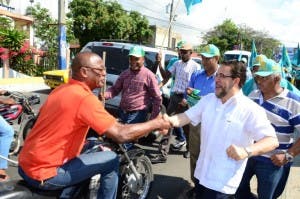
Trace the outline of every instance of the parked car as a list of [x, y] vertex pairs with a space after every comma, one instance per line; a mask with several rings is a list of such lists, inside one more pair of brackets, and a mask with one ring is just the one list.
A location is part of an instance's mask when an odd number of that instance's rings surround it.
[[[86, 44], [81, 50], [81, 52], [93, 52], [101, 56], [104, 60], [107, 72], [106, 83], [107, 88], [113, 85], [120, 74], [129, 67], [129, 60], [128, 56], [130, 48], [135, 44], [130, 43], [112, 42], [98, 42], [94, 41]], [[143, 46], [145, 53], [145, 66], [150, 69], [154, 66], [156, 54], [161, 51], [162, 55], [162, 65], [163, 67], [167, 66], [171, 58], [178, 56], [177, 52], [168, 50], [155, 48], [151, 47]], [[53, 89], [62, 84], [68, 82], [69, 70], [56, 70], [54, 71], [48, 71], [43, 73], [44, 81], [49, 87]], [[117, 118], [118, 113], [117, 112], [119, 106], [120, 100], [120, 96], [117, 96], [114, 98], [106, 101], [105, 106], [108, 111]], [[170, 95], [171, 80], [162, 88], [162, 95], [164, 99], [168, 99]], [[156, 74], [158, 79], [162, 80], [161, 74], [157, 68]], [[92, 91], [97, 95], [100, 92], [98, 88], [97, 90]], [[164, 105], [161, 109], [165, 110]]]

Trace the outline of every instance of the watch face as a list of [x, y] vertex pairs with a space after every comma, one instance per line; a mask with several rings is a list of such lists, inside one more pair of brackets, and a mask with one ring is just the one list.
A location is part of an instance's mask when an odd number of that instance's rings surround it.
[[286, 154], [286, 158], [289, 162], [293, 161], [293, 157], [294, 158], [291, 154], [287, 153]]

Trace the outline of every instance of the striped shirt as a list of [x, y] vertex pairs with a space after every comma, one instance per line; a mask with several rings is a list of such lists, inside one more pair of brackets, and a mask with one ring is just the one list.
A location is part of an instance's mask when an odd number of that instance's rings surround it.
[[174, 63], [172, 67], [168, 69], [171, 74], [175, 77], [175, 80], [174, 85], [172, 89], [172, 92], [177, 93], [185, 93], [192, 74], [195, 71], [200, 69], [200, 65], [193, 60], [191, 59], [187, 62], [183, 62], [182, 60], [178, 60], [178, 61]]
[[252, 91], [249, 95], [250, 98], [260, 105], [266, 110], [267, 116], [271, 123], [275, 129], [279, 143], [279, 147], [273, 151], [262, 155], [266, 158], [260, 157], [254, 157], [264, 160], [269, 161], [266, 157], [268, 158], [275, 153], [287, 151], [292, 145], [294, 141], [293, 137], [294, 137], [294, 130], [300, 131], [300, 97], [297, 95], [286, 89], [284, 89], [280, 94], [272, 98], [264, 101], [261, 93], [259, 90]]
[[150, 70], [143, 66], [139, 71], [133, 71], [129, 69], [121, 73], [119, 77], [113, 86], [107, 89], [105, 93], [105, 99], [109, 99], [114, 97], [116, 97], [121, 91], [122, 95], [120, 103], [120, 108], [125, 111], [133, 111], [144, 110], [148, 108], [152, 105], [152, 109], [151, 120], [158, 115], [160, 111], [160, 107], [162, 100], [157, 80], [154, 74]]

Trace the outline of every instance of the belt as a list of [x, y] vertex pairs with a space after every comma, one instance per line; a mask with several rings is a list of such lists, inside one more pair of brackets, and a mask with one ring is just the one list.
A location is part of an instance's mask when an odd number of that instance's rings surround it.
[[135, 113], [141, 111], [145, 111], [145, 109], [141, 110], [136, 110], [128, 111], [122, 110], [124, 112], [122, 113], [129, 114]]

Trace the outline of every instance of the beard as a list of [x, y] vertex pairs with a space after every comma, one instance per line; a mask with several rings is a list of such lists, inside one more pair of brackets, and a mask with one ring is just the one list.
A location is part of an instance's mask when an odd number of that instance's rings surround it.
[[216, 97], [220, 99], [221, 98], [225, 97], [233, 87], [235, 85], [233, 83], [231, 84], [227, 87], [222, 87], [218, 88], [220, 89], [220, 92], [219, 93], [215, 92]]

